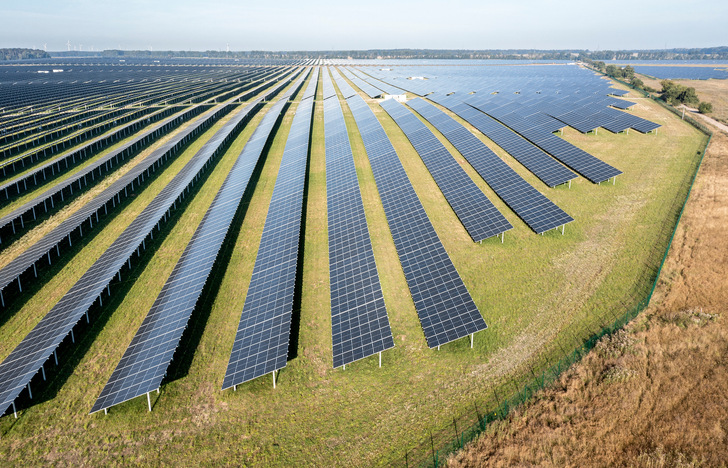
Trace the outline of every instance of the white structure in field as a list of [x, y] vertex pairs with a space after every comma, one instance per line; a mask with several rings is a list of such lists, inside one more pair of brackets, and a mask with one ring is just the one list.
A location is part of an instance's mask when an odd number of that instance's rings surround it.
[[393, 95], [389, 94], [385, 94], [384, 96], [384, 100], [394, 99], [395, 100], [399, 102], [404, 103], [406, 102], [406, 96], [405, 94]]

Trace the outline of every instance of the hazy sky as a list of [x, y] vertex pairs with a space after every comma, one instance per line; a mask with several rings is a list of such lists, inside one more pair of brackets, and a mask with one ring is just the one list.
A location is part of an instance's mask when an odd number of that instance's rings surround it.
[[0, 47], [32, 47], [66, 51], [69, 40], [73, 48], [101, 50], [111, 48], [169, 50], [225, 50], [228, 42], [231, 50], [314, 50], [388, 48], [537, 48], [542, 49], [575, 48], [597, 50], [610, 49], [728, 46], [728, 2], [724, 0], [640, 0], [636, 1], [542, 0], [479, 1], [385, 0], [348, 1], [344, 0], [259, 0], [255, 1], [203, 0], [119, 0], [115, 1], [93, 0], [0, 0]]

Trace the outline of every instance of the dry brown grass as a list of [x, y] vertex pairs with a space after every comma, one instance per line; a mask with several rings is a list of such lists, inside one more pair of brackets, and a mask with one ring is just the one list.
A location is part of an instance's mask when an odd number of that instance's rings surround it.
[[603, 341], [581, 362], [564, 375], [553, 388], [541, 393], [533, 403], [515, 411], [507, 421], [492, 425], [478, 440], [447, 461], [454, 467], [491, 466], [727, 466], [728, 456], [728, 324], [723, 316], [728, 302], [728, 251], [725, 240], [728, 233], [728, 135], [716, 132], [708, 150], [674, 240], [650, 309], [623, 331]]

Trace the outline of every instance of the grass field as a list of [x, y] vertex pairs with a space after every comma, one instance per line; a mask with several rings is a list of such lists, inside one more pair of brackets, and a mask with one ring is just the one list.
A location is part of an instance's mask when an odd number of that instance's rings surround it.
[[[178, 216], [178, 220], [134, 274], [77, 342], [59, 355], [61, 363], [45, 389], [36, 384], [34, 404], [22, 411], [18, 420], [6, 416], [0, 420], [0, 455], [10, 466], [43, 463], [68, 464], [198, 465], [221, 464], [281, 466], [350, 466], [404, 464], [404, 453], [471, 406], [474, 399], [534, 365], [572, 338], [564, 335], [570, 325], [597, 324], [607, 311], [632, 305], [627, 302], [645, 290], [655, 266], [648, 262], [649, 251], [663, 240], [661, 227], [670, 222], [668, 206], [680, 193], [705, 139], [700, 133], [651, 101], [639, 100], [634, 113], [664, 125], [656, 134], [582, 134], [567, 130], [563, 137], [625, 172], [614, 185], [575, 180], [571, 188], [549, 189], [500, 150], [495, 150], [526, 179], [576, 219], [564, 231], [536, 235], [495, 197], [459, 154], [455, 157], [514, 226], [502, 243], [496, 237], [475, 245], [443, 198], [421, 160], [393, 121], [372, 100], [368, 100], [390, 137], [438, 234], [490, 328], [476, 335], [474, 350], [466, 338], [442, 347], [439, 352], [427, 348], [394, 247], [363, 145], [348, 108], [344, 107], [373, 246], [396, 347], [384, 353], [380, 370], [376, 355], [338, 370], [332, 370], [322, 97], [320, 88], [315, 108], [309, 171], [300, 306], [293, 323], [294, 356], [280, 373], [275, 391], [269, 378], [261, 378], [223, 393], [220, 387], [242, 308], [285, 141], [296, 105], [289, 107], [249, 196], [238, 234], [231, 239], [225, 264], [219, 265], [196, 313], [159, 396], [154, 395], [152, 413], [148, 413], [143, 397], [112, 408], [107, 416], [87, 414], [166, 279], [260, 115], [249, 124], [208, 177], [203, 188]], [[0, 327], [0, 356], [6, 356], [26, 334], [217, 127], [219, 123], [196, 142], [84, 247]]]

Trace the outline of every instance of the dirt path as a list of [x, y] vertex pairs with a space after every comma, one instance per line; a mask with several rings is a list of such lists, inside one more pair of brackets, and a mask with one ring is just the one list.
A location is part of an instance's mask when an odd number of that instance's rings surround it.
[[728, 318], [723, 317], [728, 301], [728, 135], [725, 126], [709, 119], [716, 129], [674, 240], [650, 309], [623, 331], [601, 344], [531, 405], [514, 413], [509, 421], [495, 425], [476, 442], [448, 461], [451, 466], [726, 466], [728, 458]]

